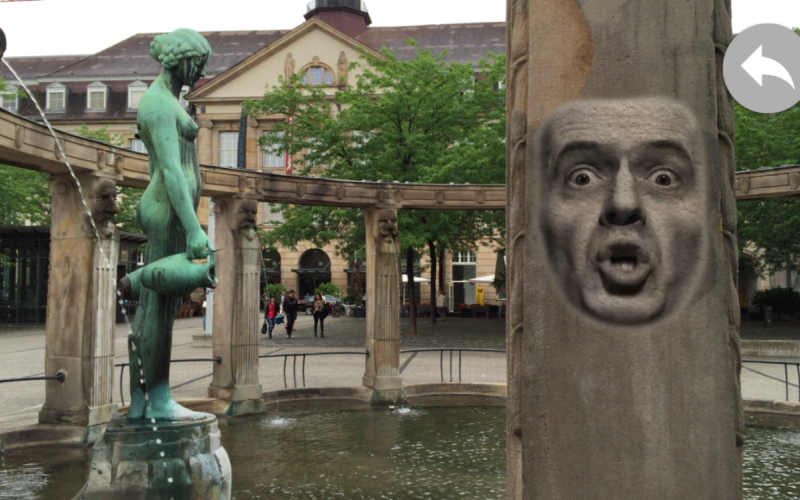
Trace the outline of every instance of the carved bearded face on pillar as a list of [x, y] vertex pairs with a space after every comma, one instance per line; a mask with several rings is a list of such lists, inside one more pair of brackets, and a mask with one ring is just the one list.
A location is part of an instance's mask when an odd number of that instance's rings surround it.
[[380, 238], [390, 244], [394, 239], [398, 237], [397, 218], [397, 213], [393, 210], [381, 210], [378, 215], [378, 230]]
[[553, 276], [567, 300], [596, 319], [621, 324], [635, 324], [656, 320], [676, 310], [690, 298], [706, 259], [708, 227], [706, 183], [707, 167], [701, 133], [691, 112], [678, 102], [664, 99], [579, 101], [559, 110], [543, 127], [539, 137], [537, 160], [540, 175], [541, 197], [540, 222]]
[[89, 201], [90, 209], [92, 218], [102, 237], [110, 237], [113, 233], [115, 226], [115, 217], [119, 210], [116, 200], [116, 187], [113, 181], [105, 179], [95, 182], [93, 188]]
[[255, 229], [257, 222], [257, 213], [258, 205], [256, 200], [245, 199], [241, 200], [234, 204], [234, 210], [229, 211], [229, 224], [232, 229], [238, 231], [246, 236], [251, 241], [255, 236]]

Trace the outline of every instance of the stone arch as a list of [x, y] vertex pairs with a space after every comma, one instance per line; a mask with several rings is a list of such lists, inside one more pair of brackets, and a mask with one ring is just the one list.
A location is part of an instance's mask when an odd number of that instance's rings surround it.
[[296, 296], [302, 298], [308, 295], [313, 295], [316, 288], [320, 283], [326, 283], [331, 281], [331, 260], [327, 253], [322, 249], [314, 248], [305, 251], [300, 257], [298, 261], [298, 267], [292, 270], [298, 275], [298, 290]]

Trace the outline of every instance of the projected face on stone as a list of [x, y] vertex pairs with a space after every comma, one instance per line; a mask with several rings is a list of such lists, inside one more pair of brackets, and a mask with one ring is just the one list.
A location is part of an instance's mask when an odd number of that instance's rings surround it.
[[114, 183], [109, 180], [102, 180], [95, 184], [90, 200], [90, 204], [91, 215], [96, 225], [103, 236], [109, 236], [113, 230], [113, 226], [115, 222], [115, 217], [119, 210], [116, 200], [116, 188]]
[[706, 167], [700, 134], [692, 113], [677, 102], [663, 98], [621, 101], [579, 101], [557, 111], [543, 127], [539, 137], [537, 161], [540, 168], [541, 204], [540, 221], [551, 269], [566, 299], [596, 319], [615, 323], [634, 324], [656, 320], [676, 310], [688, 298], [704, 262], [706, 243]]

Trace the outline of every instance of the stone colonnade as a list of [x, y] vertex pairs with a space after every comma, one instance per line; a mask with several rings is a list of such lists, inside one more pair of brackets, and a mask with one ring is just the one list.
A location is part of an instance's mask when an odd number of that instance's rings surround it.
[[[53, 205], [51, 255], [46, 344], [46, 374], [51, 375], [62, 372], [67, 376], [65, 382], [47, 381], [46, 401], [39, 415], [40, 423], [57, 423], [92, 427], [108, 422], [117, 409], [112, 400], [114, 384], [115, 280], [119, 247], [119, 232], [114, 224], [116, 177], [105, 174], [89, 173], [79, 177], [88, 206], [100, 235], [100, 246], [74, 180], [67, 174], [52, 176]], [[215, 365], [208, 395], [231, 403], [227, 411], [231, 415], [259, 411], [263, 406], [262, 391], [258, 376], [259, 354], [261, 243], [255, 231], [258, 199], [252, 196], [232, 194], [214, 197], [216, 268], [219, 284], [215, 292], [213, 323], [213, 357], [222, 357], [222, 363]], [[367, 290], [369, 303], [375, 305], [368, 308], [366, 348], [370, 351], [365, 368], [364, 385], [374, 390], [374, 402], [403, 400], [402, 381], [399, 372], [399, 272], [397, 262], [397, 209], [366, 209], [368, 266], [377, 271], [368, 274]]]
[[[508, 0], [508, 88], [507, 241], [510, 308], [507, 321], [508, 361], [508, 498], [661, 498], [741, 498], [741, 454], [743, 422], [738, 373], [740, 367], [736, 286], [737, 266], [732, 104], [722, 79], [722, 58], [732, 38], [730, 0], [654, 0], [647, 2], [608, 0]], [[622, 328], [584, 318], [562, 300], [548, 264], [540, 220], [550, 207], [540, 205], [535, 138], [548, 116], [567, 102], [588, 98], [627, 98], [654, 96], [675, 97], [695, 113], [708, 161], [698, 163], [708, 174], [706, 220], [709, 245], [705, 270], [695, 276], [698, 288], [681, 312], [660, 322]]]

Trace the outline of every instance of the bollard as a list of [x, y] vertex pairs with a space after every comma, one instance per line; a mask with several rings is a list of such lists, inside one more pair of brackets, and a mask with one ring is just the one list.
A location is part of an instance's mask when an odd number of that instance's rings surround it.
[[764, 326], [766, 328], [773, 328], [773, 310], [772, 306], [764, 306], [762, 314], [763, 318]]

